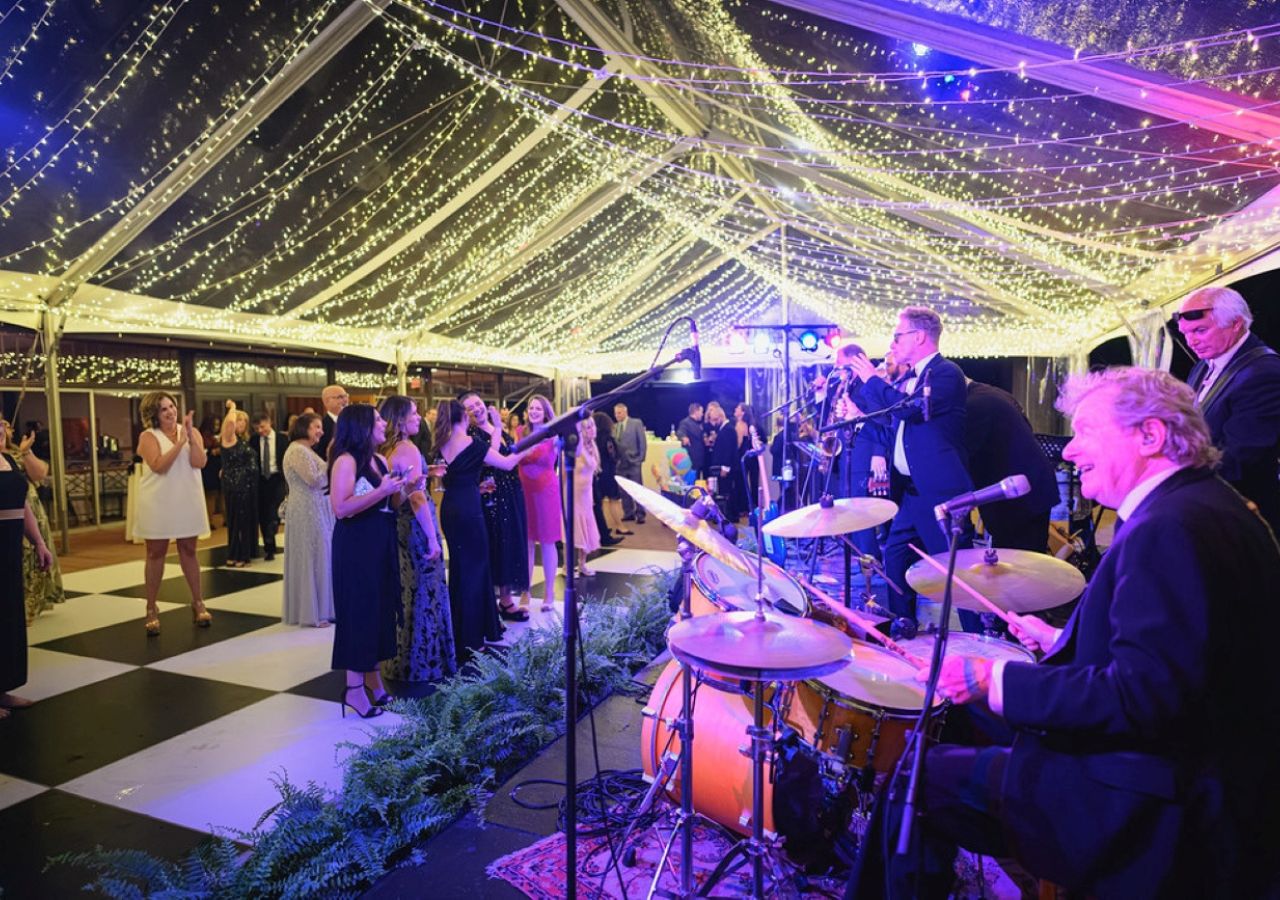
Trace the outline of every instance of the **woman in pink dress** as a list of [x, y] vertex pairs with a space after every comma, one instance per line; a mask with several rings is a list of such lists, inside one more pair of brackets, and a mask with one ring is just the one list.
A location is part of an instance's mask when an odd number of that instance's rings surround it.
[[579, 574], [588, 578], [596, 573], [585, 565], [587, 556], [601, 547], [601, 541], [593, 510], [593, 482], [601, 467], [601, 463], [596, 443], [596, 426], [593, 418], [589, 417], [577, 424], [579, 438], [573, 482], [574, 500], [574, 514], [573, 521]]
[[[542, 611], [552, 611], [555, 600], [555, 581], [558, 563], [557, 543], [563, 537], [561, 491], [557, 465], [560, 441], [548, 438], [531, 448], [520, 464], [519, 470], [528, 522], [528, 572], [533, 573], [535, 560], [535, 545], [540, 545], [542, 566], [544, 577], [544, 598], [541, 607]], [[526, 414], [529, 431], [538, 429], [554, 417], [550, 401], [544, 395], [536, 394], [530, 398]], [[520, 600], [527, 607], [531, 601], [527, 589]]]

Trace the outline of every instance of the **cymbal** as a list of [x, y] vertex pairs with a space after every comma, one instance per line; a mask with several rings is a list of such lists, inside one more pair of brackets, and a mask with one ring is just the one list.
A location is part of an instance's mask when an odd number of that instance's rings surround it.
[[[1079, 596], [1085, 588], [1085, 577], [1072, 565], [1047, 554], [1025, 550], [995, 549], [995, 562], [988, 561], [986, 548], [958, 550], [956, 577], [1005, 610], [1020, 613], [1035, 612], [1059, 606]], [[919, 593], [935, 600], [942, 600], [946, 577], [924, 560], [919, 560], [907, 570], [907, 583]], [[953, 591], [953, 604], [958, 608], [981, 612], [989, 611], [963, 589]], [[946, 566], [947, 554], [935, 554], [932, 558]]]
[[809, 538], [841, 535], [874, 527], [892, 519], [898, 511], [898, 505], [887, 499], [872, 497], [834, 499], [831, 506], [826, 506], [819, 502], [789, 512], [763, 525], [763, 532], [771, 536], [789, 538]]
[[715, 559], [744, 574], [755, 576], [756, 569], [749, 562], [746, 554], [726, 538], [714, 523], [700, 518], [662, 495], [629, 479], [619, 476], [615, 480], [646, 512], [652, 514], [679, 535]]
[[833, 627], [814, 620], [768, 613], [761, 618], [749, 610], [697, 616], [678, 622], [668, 631], [668, 642], [673, 655], [697, 669], [708, 669], [723, 675], [758, 680], [800, 680], [828, 674], [849, 664], [852, 640]]

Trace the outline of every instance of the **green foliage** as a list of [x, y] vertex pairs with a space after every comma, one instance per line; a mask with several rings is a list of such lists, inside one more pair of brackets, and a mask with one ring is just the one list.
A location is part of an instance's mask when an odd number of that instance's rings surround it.
[[[250, 898], [350, 897], [395, 867], [421, 861], [415, 845], [446, 827], [465, 811], [484, 802], [493, 790], [535, 752], [563, 732], [564, 643], [559, 624], [533, 629], [510, 648], [482, 656], [426, 699], [395, 702], [401, 723], [375, 733], [366, 745], [345, 744], [343, 787], [335, 797], [313, 782], [299, 788], [281, 774], [275, 783], [281, 800], [262, 814], [254, 830], [218, 833], [176, 865], [140, 851], [104, 849], [55, 857], [50, 864], [84, 867], [98, 876], [85, 888], [113, 898]], [[670, 618], [665, 599], [673, 576], [667, 573], [646, 590], [631, 589], [631, 596], [584, 604], [582, 640], [586, 677], [579, 682], [582, 709], [622, 686], [665, 646], [664, 633]]]

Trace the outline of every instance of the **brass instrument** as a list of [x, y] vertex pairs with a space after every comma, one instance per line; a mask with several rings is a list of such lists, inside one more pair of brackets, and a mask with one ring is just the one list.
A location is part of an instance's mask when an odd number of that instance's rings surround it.
[[[827, 378], [827, 383], [830, 384], [830, 378], [838, 372], [844, 372], [836, 386], [828, 404], [826, 421], [819, 423], [822, 428], [835, 422], [837, 408], [847, 394], [852, 371], [847, 367], [833, 367]], [[826, 473], [832, 461], [842, 453], [844, 442], [836, 432], [829, 432], [821, 436], [820, 443], [822, 457], [819, 463], [820, 472]]]

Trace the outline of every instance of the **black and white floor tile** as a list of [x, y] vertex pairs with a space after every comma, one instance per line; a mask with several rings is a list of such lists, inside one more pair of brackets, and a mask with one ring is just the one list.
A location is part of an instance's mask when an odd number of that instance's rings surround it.
[[[7, 898], [69, 896], [90, 879], [84, 871], [58, 867], [42, 872], [49, 855], [94, 849], [144, 849], [175, 860], [213, 829], [250, 829], [277, 797], [271, 781], [284, 773], [297, 784], [312, 781], [335, 790], [340, 786], [342, 747], [396, 721], [393, 714], [370, 721], [341, 717], [336, 701], [343, 677], [330, 669], [333, 629], [286, 626], [280, 620], [283, 556], [242, 570], [224, 569], [225, 549], [200, 550], [203, 590], [215, 622], [205, 630], [193, 626], [185, 583], [173, 557], [166, 566], [160, 605], [162, 633], [148, 639], [143, 630], [142, 563], [124, 563], [66, 575], [69, 600], [39, 617], [28, 631], [30, 679], [18, 693], [38, 702], [0, 723], [0, 834], [0, 894]], [[674, 553], [619, 549], [605, 552], [590, 561], [597, 574], [577, 582], [583, 603], [629, 592], [676, 563]], [[560, 611], [541, 613], [542, 575], [535, 572], [530, 623], [510, 623], [506, 640], [517, 640], [529, 627], [557, 620]]]

